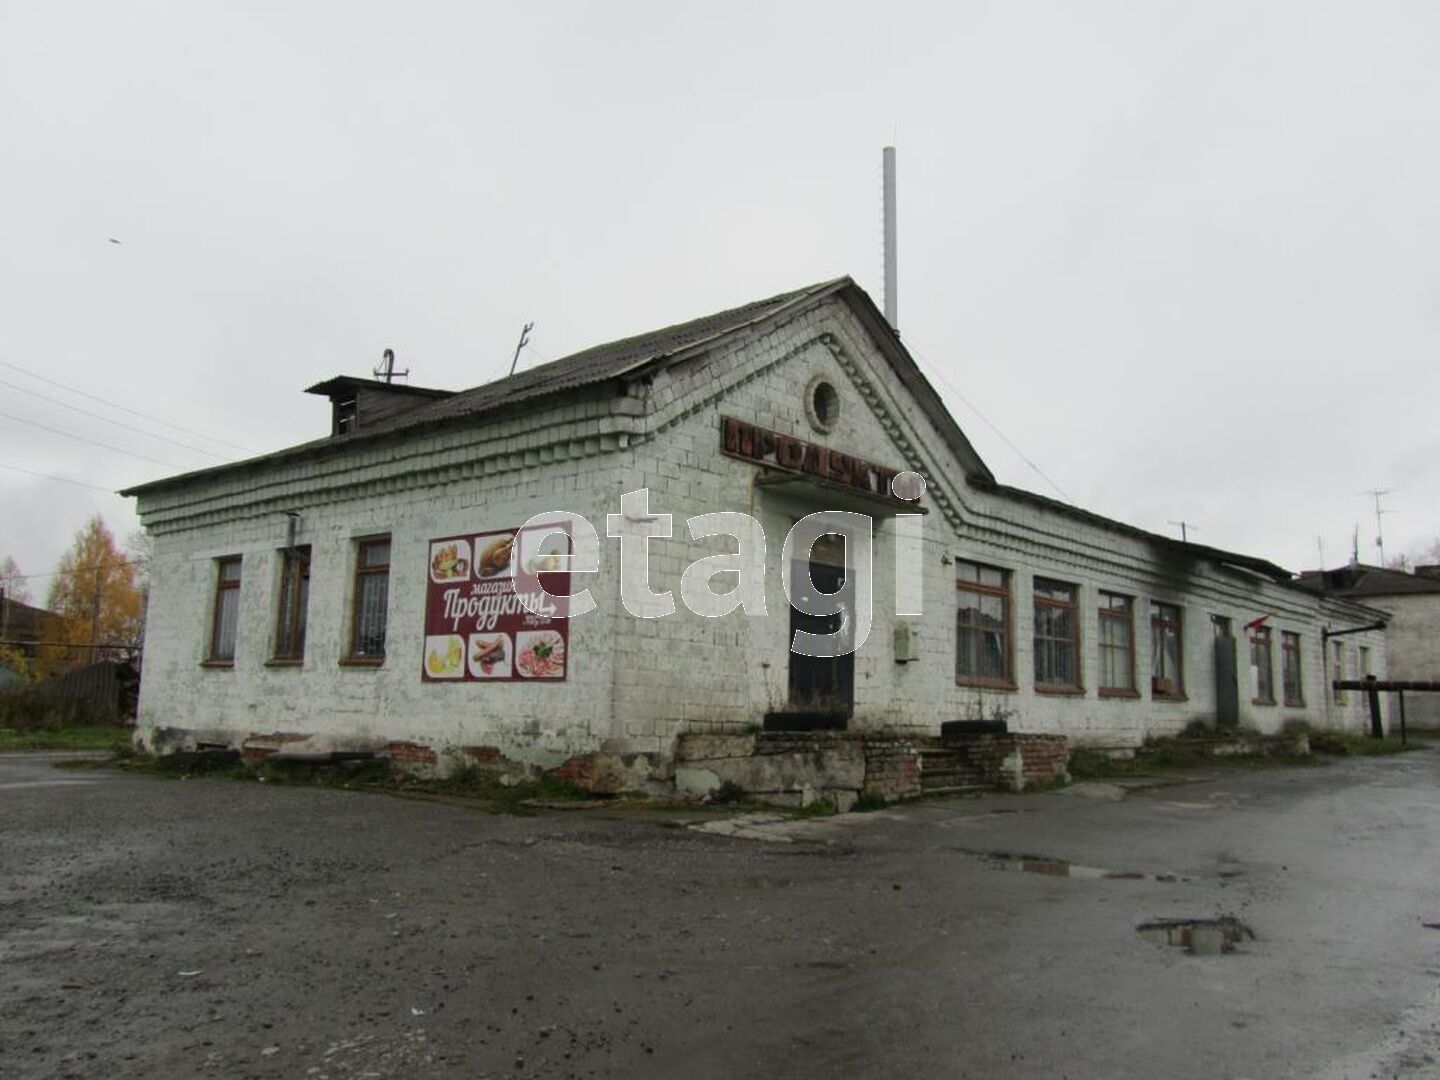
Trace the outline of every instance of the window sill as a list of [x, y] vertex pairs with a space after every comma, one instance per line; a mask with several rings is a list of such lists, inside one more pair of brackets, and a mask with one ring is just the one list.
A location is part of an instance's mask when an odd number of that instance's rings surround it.
[[1098, 692], [1100, 698], [1128, 699], [1135, 700], [1140, 699], [1141, 695], [1138, 690], [1125, 688], [1109, 688], [1101, 687]]
[[234, 659], [228, 660], [208, 659], [201, 661], [200, 666], [203, 668], [223, 670], [234, 669]]
[[1036, 693], [1052, 696], [1079, 697], [1085, 696], [1086, 691], [1082, 686], [1037, 684], [1034, 688]]
[[1252, 698], [1251, 704], [1255, 706], [1262, 706], [1273, 707], [1278, 703], [1272, 698]]
[[1305, 701], [1298, 699], [1289, 699], [1287, 698], [1284, 703], [1286, 708], [1305, 708]]
[[268, 668], [297, 668], [303, 666], [303, 658], [273, 658], [266, 661], [264, 666]]
[[1152, 701], [1161, 702], [1170, 702], [1181, 703], [1188, 702], [1188, 696], [1183, 693], [1177, 693], [1164, 694], [1152, 693], [1151, 697]]
[[384, 664], [386, 658], [382, 657], [344, 657], [339, 660], [339, 665], [343, 667], [378, 668]]
[[989, 679], [979, 679], [963, 677], [956, 677], [957, 686], [984, 689], [990, 689], [1009, 692], [1018, 690], [1018, 685], [1013, 682]]

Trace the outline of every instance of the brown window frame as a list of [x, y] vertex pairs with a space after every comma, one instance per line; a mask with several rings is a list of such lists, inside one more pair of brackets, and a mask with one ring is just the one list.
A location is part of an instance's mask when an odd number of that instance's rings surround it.
[[[1182, 606], [1152, 599], [1151, 604], [1151, 699], [1178, 701], [1186, 700], [1184, 680], [1185, 676], [1184, 649], [1184, 619]], [[1157, 632], [1163, 634], [1164, 629], [1172, 626], [1175, 634], [1177, 671], [1173, 680], [1154, 674], [1157, 661], [1163, 662], [1163, 648], [1157, 648]], [[1170, 683], [1166, 689], [1160, 689], [1161, 682]], [[1174, 615], [1173, 620], [1166, 615], [1172, 611]]]
[[[1281, 630], [1283, 702], [1286, 707], [1304, 707], [1303, 676], [1303, 669], [1300, 634], [1297, 632]], [[1291, 676], [1291, 661], [1293, 657], [1293, 682]]]
[[[342, 665], [363, 666], [381, 666], [385, 660], [385, 641], [388, 635], [388, 580], [393, 558], [392, 538], [387, 533], [363, 538], [356, 541], [354, 583], [351, 606], [347, 653], [341, 660]], [[382, 612], [385, 621], [379, 636], [381, 645], [379, 653], [360, 652], [362, 623], [362, 603], [366, 580], [374, 577], [383, 577], [386, 581], [386, 594]], [[386, 560], [383, 564], [366, 565], [366, 551], [382, 544], [388, 548]]]
[[[239, 555], [221, 557], [215, 560], [215, 587], [213, 599], [209, 643], [204, 666], [227, 668], [234, 666], [238, 643], [239, 592], [243, 573], [243, 557]], [[232, 591], [236, 593], [232, 610], [234, 623], [231, 629], [231, 647], [228, 655], [222, 655], [219, 651], [221, 640], [221, 622], [226, 595]], [[238, 569], [233, 579], [227, 579], [226, 570], [233, 566]]]
[[[1078, 585], [1049, 578], [1035, 577], [1032, 581], [1032, 599], [1034, 622], [1032, 626], [1032, 641], [1035, 651], [1033, 674], [1036, 692], [1045, 693], [1079, 694], [1084, 692], [1081, 668], [1080, 603], [1080, 590]], [[1071, 664], [1074, 677], [1069, 683], [1042, 682], [1040, 676], [1040, 652], [1043, 643], [1068, 646], [1071, 653]], [[1042, 607], [1068, 612], [1071, 630], [1069, 638], [1039, 633]], [[1069, 601], [1042, 594], [1041, 590], [1069, 592]]]
[[[1103, 590], [1099, 593], [1097, 642], [1099, 667], [1097, 678], [1099, 695], [1103, 697], [1128, 698], [1138, 698], [1140, 694], [1137, 686], [1135, 629], [1134, 620], [1134, 597], [1124, 594]], [[1106, 653], [1119, 651], [1119, 647], [1106, 642], [1105, 629], [1107, 622], [1124, 625], [1129, 642], [1124, 651], [1128, 654], [1128, 670], [1129, 682], [1127, 686], [1107, 685], [1105, 681], [1106, 663]], [[1118, 608], [1108, 603], [1115, 600], [1123, 601]]]
[[[310, 545], [281, 550], [281, 572], [276, 604], [276, 627], [273, 654], [269, 666], [299, 665], [303, 662], [305, 649], [311, 553]], [[298, 595], [291, 609], [287, 627], [286, 604], [288, 595]], [[288, 637], [289, 648], [284, 647]], [[295, 591], [287, 594], [287, 589]]]
[[[1270, 626], [1256, 626], [1251, 629], [1250, 639], [1251, 665], [1256, 671], [1257, 682], [1251, 704], [1262, 705], [1275, 705], [1273, 655], [1273, 636]], [[1263, 668], [1259, 662], [1263, 654], [1264, 663]]]
[[1346, 703], [1346, 696], [1345, 691], [1338, 688], [1333, 688], [1333, 682], [1344, 679], [1344, 643], [1339, 641], [1332, 641], [1332, 669], [1331, 673], [1333, 704], [1342, 705]]
[[[1013, 644], [1012, 573], [1007, 569], [968, 559], [956, 559], [956, 592], [968, 592], [980, 596], [998, 597], [1002, 602], [1003, 620], [1000, 634], [1004, 637], [1002, 655], [1005, 667], [1004, 676], [998, 677], [963, 674], [959, 671], [961, 652], [960, 634], [962, 630], [980, 634], [996, 632], [985, 627], [959, 624], [960, 609], [957, 603], [956, 624], [957, 631], [956, 666], [956, 685], [1007, 690], [1015, 690]], [[998, 586], [983, 584], [979, 581], [982, 572], [988, 570], [999, 574], [1002, 584]], [[973, 567], [976, 572], [976, 581], [962, 580], [959, 576], [962, 567]]]

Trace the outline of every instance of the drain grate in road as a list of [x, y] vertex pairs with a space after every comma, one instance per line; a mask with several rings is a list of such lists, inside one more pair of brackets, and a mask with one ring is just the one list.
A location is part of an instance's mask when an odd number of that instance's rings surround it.
[[1192, 955], [1219, 955], [1233, 952], [1239, 943], [1246, 940], [1255, 940], [1255, 935], [1249, 926], [1232, 916], [1222, 916], [1217, 918], [1195, 919], [1159, 919], [1140, 924], [1136, 929], [1141, 936], [1156, 943], [1183, 948]]

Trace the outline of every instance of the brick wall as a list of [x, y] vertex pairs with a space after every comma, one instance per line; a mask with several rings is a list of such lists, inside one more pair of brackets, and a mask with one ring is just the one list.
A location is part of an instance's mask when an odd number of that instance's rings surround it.
[[1018, 790], [1068, 779], [1069, 747], [1064, 736], [1039, 734], [999, 733], [961, 736], [945, 740], [990, 781], [998, 786]]

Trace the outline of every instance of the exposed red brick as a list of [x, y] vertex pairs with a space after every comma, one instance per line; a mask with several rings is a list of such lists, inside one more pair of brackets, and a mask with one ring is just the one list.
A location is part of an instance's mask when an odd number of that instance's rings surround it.
[[433, 749], [427, 746], [411, 742], [394, 741], [387, 743], [387, 753], [391, 760], [399, 763], [435, 765], [437, 761], [437, 754]]

